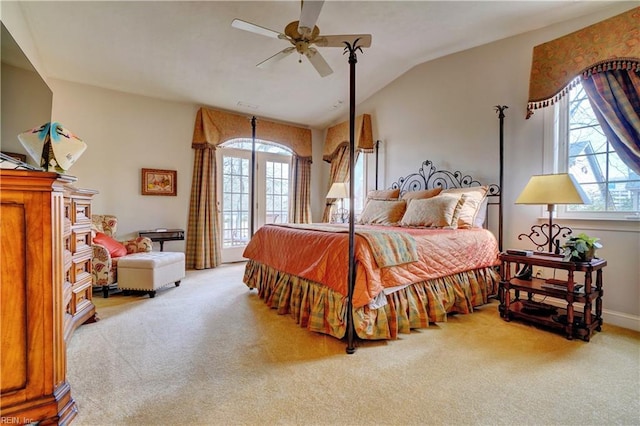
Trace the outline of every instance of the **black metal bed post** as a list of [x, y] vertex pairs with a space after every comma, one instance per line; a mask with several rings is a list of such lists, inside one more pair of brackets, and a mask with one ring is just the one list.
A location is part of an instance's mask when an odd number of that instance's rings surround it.
[[251, 166], [251, 178], [250, 183], [251, 187], [250, 206], [250, 238], [253, 237], [254, 231], [254, 222], [255, 194], [255, 161], [256, 153], [255, 149], [256, 129], [256, 117], [252, 116], [251, 120], [252, 132], [252, 143]]
[[350, 111], [349, 115], [350, 127], [349, 162], [349, 198], [350, 202], [349, 223], [349, 257], [348, 280], [347, 319], [347, 346], [346, 350], [347, 354], [351, 354], [355, 353], [354, 338], [353, 309], [353, 298], [356, 274], [355, 255], [355, 216], [353, 207], [354, 205], [354, 178], [355, 136], [355, 94], [357, 51], [363, 52], [361, 47], [357, 46], [359, 39], [356, 39], [352, 45], [345, 41], [346, 48], [344, 53], [349, 52], [350, 76]]
[[499, 119], [500, 123], [499, 128], [499, 161], [500, 159], [499, 168], [499, 183], [500, 187], [499, 194], [499, 200], [498, 235], [499, 251], [502, 252], [503, 236], [503, 202], [504, 180], [504, 120], [505, 116], [504, 111], [509, 106], [503, 105], [504, 106], [497, 105], [496, 110], [499, 114]]
[[378, 190], [378, 172], [379, 148], [380, 140], [376, 140], [375, 145], [375, 190]]

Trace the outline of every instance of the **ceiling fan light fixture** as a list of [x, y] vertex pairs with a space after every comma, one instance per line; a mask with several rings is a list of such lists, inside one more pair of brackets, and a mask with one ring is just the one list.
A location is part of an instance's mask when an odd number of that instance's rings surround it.
[[325, 0], [303, 0], [299, 21], [293, 21], [286, 25], [283, 34], [236, 18], [232, 23], [232, 27], [270, 37], [288, 41], [292, 46], [286, 48], [256, 65], [260, 68], [266, 68], [295, 51], [299, 53], [298, 63], [302, 62], [302, 55], [306, 56], [317, 72], [322, 78], [334, 72], [320, 53], [312, 46], [325, 47], [339, 47], [344, 49], [346, 43], [354, 45], [358, 39], [358, 47], [369, 47], [371, 43], [371, 35], [367, 34], [335, 35], [321, 35], [316, 23]]

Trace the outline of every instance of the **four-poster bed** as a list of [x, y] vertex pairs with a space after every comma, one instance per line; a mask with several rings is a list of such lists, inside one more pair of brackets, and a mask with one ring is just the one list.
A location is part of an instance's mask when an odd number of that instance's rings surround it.
[[[257, 288], [261, 298], [281, 314], [290, 313], [302, 327], [341, 338], [347, 336], [347, 354], [355, 353], [354, 334], [363, 339], [388, 339], [416, 328], [425, 328], [431, 322], [445, 321], [448, 313], [469, 313], [476, 307], [487, 302], [489, 296], [497, 294], [499, 277], [497, 273], [499, 243], [490, 231], [477, 226], [475, 219], [479, 212], [489, 207], [485, 197], [497, 197], [500, 206], [501, 192], [498, 185], [481, 186], [479, 182], [459, 172], [437, 171], [432, 167], [393, 184], [399, 195], [411, 190], [423, 189], [431, 194], [424, 200], [415, 200], [412, 207], [421, 206], [415, 213], [424, 215], [426, 206], [421, 203], [433, 195], [435, 200], [440, 190], [451, 191], [442, 203], [451, 205], [427, 216], [434, 217], [439, 229], [425, 229], [427, 223], [407, 221], [409, 228], [379, 229], [376, 221], [360, 226], [356, 237], [354, 209], [350, 210], [347, 236], [344, 231], [324, 226], [267, 225], [257, 230], [245, 250], [244, 257], [249, 258], [243, 279], [248, 288]], [[355, 150], [355, 76], [356, 52], [361, 50], [356, 39], [353, 45], [345, 42], [350, 64], [349, 175], [353, 177]], [[500, 183], [502, 183], [503, 111], [507, 107], [497, 106], [500, 116]], [[464, 204], [473, 205], [470, 221], [463, 222], [462, 216], [470, 211]], [[354, 181], [350, 178], [350, 205], [354, 206]], [[502, 238], [502, 211], [499, 207], [499, 234]], [[415, 175], [424, 178], [424, 186], [416, 185]], [[482, 188], [482, 196], [478, 199], [473, 189]], [[398, 224], [396, 219], [386, 221]], [[432, 166], [429, 161], [422, 166]]]
[[[260, 297], [280, 314], [290, 314], [301, 327], [341, 338], [345, 337], [351, 328], [360, 339], [392, 339], [415, 328], [425, 328], [430, 323], [445, 321], [448, 313], [469, 313], [497, 293], [498, 276], [496, 271], [499, 242], [490, 230], [480, 227], [453, 229], [379, 225], [373, 224], [355, 226], [354, 256], [356, 272], [352, 298], [353, 308], [349, 309], [348, 266], [348, 230], [346, 225], [315, 224], [311, 225], [266, 225], [257, 231], [244, 253], [248, 260], [244, 280], [248, 287], [257, 289]], [[487, 203], [479, 209], [492, 209], [499, 204], [500, 190], [499, 185], [484, 185], [464, 173], [439, 170], [429, 161], [425, 161], [420, 170], [393, 183], [391, 187], [397, 190], [401, 197], [434, 188], [449, 192], [486, 190]], [[379, 267], [386, 259], [379, 252], [391, 248], [392, 255], [386, 266]], [[416, 258], [403, 257], [411, 248], [415, 244]], [[346, 318], [350, 310], [353, 319]], [[376, 248], [376, 241], [384, 247]]]

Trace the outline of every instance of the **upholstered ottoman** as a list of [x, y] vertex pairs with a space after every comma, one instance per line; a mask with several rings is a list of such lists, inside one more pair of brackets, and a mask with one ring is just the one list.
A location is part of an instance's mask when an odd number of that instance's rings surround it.
[[151, 298], [155, 297], [156, 290], [171, 283], [179, 286], [181, 280], [185, 275], [185, 255], [181, 252], [154, 252], [152, 251], [127, 255], [120, 258], [117, 265], [118, 287], [124, 291], [131, 290], [147, 292]]

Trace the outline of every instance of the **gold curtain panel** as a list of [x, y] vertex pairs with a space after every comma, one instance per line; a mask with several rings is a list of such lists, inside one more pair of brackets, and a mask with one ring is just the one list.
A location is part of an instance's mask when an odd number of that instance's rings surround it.
[[[348, 120], [330, 127], [327, 131], [323, 152], [323, 161], [331, 162], [333, 158], [336, 154], [339, 147], [344, 144], [349, 143], [350, 139], [350, 124]], [[374, 148], [371, 123], [371, 117], [368, 113], [355, 117], [355, 146], [357, 150], [364, 152], [373, 152]]]
[[[196, 149], [211, 145], [216, 146], [234, 138], [252, 138], [252, 130], [250, 117], [207, 108], [200, 108], [197, 114], [194, 129], [192, 147]], [[262, 140], [276, 142], [290, 148], [300, 158], [312, 159], [312, 143], [311, 130], [303, 128], [258, 118], [256, 128], [256, 138]]]
[[640, 69], [640, 6], [626, 12], [549, 42], [534, 47], [529, 92], [528, 116], [532, 115], [532, 110], [552, 105], [564, 95], [575, 83], [575, 78], [582, 74], [588, 75], [613, 69]]

